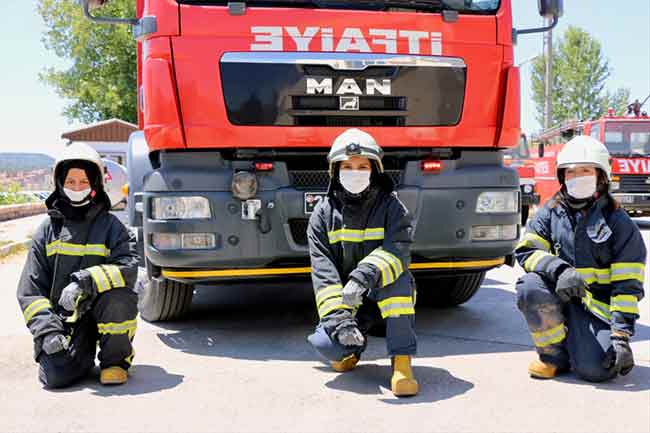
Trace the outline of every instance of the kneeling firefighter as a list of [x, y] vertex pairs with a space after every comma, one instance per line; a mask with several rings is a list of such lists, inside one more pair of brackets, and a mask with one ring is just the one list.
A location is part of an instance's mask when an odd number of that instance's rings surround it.
[[382, 161], [383, 152], [372, 136], [358, 129], [349, 129], [336, 138], [328, 156], [331, 180], [327, 196], [317, 206], [309, 221], [308, 234], [313, 283], [320, 322], [308, 340], [336, 371], [343, 372], [354, 368], [366, 346], [366, 336], [370, 328], [385, 321], [387, 350], [392, 359], [391, 389], [396, 396], [408, 396], [418, 394], [418, 385], [411, 370], [411, 357], [416, 351], [416, 338], [414, 330], [414, 317], [415, 289], [414, 280], [408, 269], [410, 261], [410, 245], [412, 241], [412, 221], [407, 210], [397, 197], [392, 180], [384, 171]]
[[633, 368], [634, 362], [629, 340], [634, 333], [635, 321], [639, 316], [638, 301], [644, 296], [643, 285], [646, 256], [646, 249], [639, 229], [609, 193], [609, 184], [611, 177], [610, 156], [605, 146], [590, 136], [577, 136], [567, 143], [557, 156], [557, 176], [561, 186], [560, 191], [540, 209], [529, 223], [526, 234], [516, 249], [516, 257], [527, 272], [517, 283], [518, 306], [527, 322], [540, 359], [531, 363], [528, 370], [531, 376], [537, 378], [551, 378], [564, 371], [571, 369], [584, 380], [598, 382], [609, 380], [620, 374], [625, 375]]
[[96, 347], [99, 343], [100, 380], [102, 384], [120, 384], [127, 381], [127, 373], [134, 356], [132, 341], [136, 329], [137, 295], [132, 289], [136, 279], [138, 262], [134, 237], [116, 217], [109, 213], [110, 201], [104, 190], [104, 168], [98, 152], [84, 144], [72, 144], [66, 148], [56, 162], [54, 168], [55, 191], [45, 200], [49, 216], [36, 231], [17, 290], [17, 297], [27, 325], [34, 338], [34, 356], [39, 365], [39, 379], [48, 388], [64, 387], [82, 379], [95, 365]]

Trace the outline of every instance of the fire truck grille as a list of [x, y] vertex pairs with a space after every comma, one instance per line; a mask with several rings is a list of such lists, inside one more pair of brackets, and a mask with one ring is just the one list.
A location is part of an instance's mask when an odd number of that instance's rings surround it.
[[[300, 190], [326, 190], [329, 184], [329, 175], [328, 171], [322, 170], [293, 170], [288, 172], [291, 186]], [[390, 176], [396, 186], [400, 184], [401, 174], [401, 170], [386, 170], [386, 174]]]
[[[364, 96], [359, 98], [358, 111], [380, 111], [384, 110], [397, 111], [402, 111], [407, 109], [407, 98], [403, 97], [378, 97]], [[340, 110], [340, 101], [338, 96], [293, 96], [292, 101], [292, 108], [295, 110]]]
[[294, 118], [295, 126], [320, 126], [343, 127], [368, 127], [391, 126], [406, 126], [405, 117], [401, 116], [350, 116], [348, 117], [340, 116], [312, 115], [304, 116], [296, 115]]
[[650, 175], [621, 175], [620, 178], [620, 190], [623, 192], [642, 192], [646, 193], [650, 192]]
[[308, 244], [307, 235], [308, 219], [289, 219], [289, 226], [292, 237], [294, 242], [298, 245], [304, 246]]

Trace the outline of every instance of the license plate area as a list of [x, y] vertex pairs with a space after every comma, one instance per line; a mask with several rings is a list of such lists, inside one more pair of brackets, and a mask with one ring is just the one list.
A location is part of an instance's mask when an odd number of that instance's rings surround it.
[[326, 192], [304, 192], [304, 214], [312, 214], [317, 204], [324, 199], [327, 194]]

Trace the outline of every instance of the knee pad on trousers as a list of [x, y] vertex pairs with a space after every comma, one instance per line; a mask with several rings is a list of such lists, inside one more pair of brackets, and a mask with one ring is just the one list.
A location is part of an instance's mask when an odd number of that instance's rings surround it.
[[319, 326], [316, 329], [313, 334], [308, 336], [307, 340], [322, 357], [329, 361], [339, 361], [348, 356], [354, 354], [360, 355], [364, 348], [363, 347], [353, 348], [347, 347], [341, 344], [330, 337], [323, 328]]
[[574, 373], [580, 378], [586, 381], [596, 383], [600, 382], [604, 382], [613, 379], [617, 375], [615, 369], [606, 369], [601, 366], [598, 362], [594, 362], [587, 364], [582, 364], [574, 365], [573, 368]]

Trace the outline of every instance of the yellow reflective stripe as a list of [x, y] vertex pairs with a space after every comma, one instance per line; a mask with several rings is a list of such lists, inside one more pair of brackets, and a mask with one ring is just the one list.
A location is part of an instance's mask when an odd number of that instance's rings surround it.
[[331, 245], [342, 241], [353, 242], [357, 243], [372, 240], [384, 240], [384, 228], [369, 228], [364, 230], [352, 229], [341, 229], [329, 232], [328, 233], [328, 238]]
[[126, 358], [124, 360], [127, 364], [131, 365], [134, 357], [135, 355], [135, 351], [136, 350], [132, 349], [131, 354]]
[[540, 236], [536, 234], [531, 232], [527, 232], [524, 236], [522, 240], [515, 248], [518, 249], [523, 247], [527, 247], [544, 251], [550, 252], [551, 248], [551, 244], [547, 240]]
[[90, 274], [97, 288], [98, 293], [102, 293], [111, 289], [111, 285], [109, 280], [107, 276], [103, 270], [101, 266], [94, 266], [86, 269]]
[[566, 333], [565, 326], [563, 323], [546, 331], [536, 332], [531, 332], [532, 339], [536, 347], [546, 347], [550, 345], [559, 343], [566, 338]]
[[403, 272], [403, 266], [400, 259], [396, 256], [388, 251], [387, 251], [380, 247], [373, 252], [373, 254], [376, 254], [381, 257], [390, 264], [394, 272], [395, 278], [396, 280]]
[[610, 304], [610, 311], [612, 312], [617, 311], [625, 313], [634, 314], [639, 315], [638, 300], [636, 296], [632, 295], [618, 295], [611, 297]]
[[99, 333], [102, 334], [118, 335], [127, 334], [131, 338], [133, 337], [137, 328], [137, 318], [135, 319], [129, 320], [122, 322], [116, 323], [112, 322], [106, 323], [97, 323]]
[[611, 284], [610, 268], [576, 268], [577, 272], [578, 271], [588, 284], [598, 283], [601, 284]]
[[537, 250], [532, 253], [524, 263], [524, 268], [527, 272], [531, 272], [535, 271], [540, 261], [547, 257], [554, 257], [553, 255], [546, 252], [539, 250]]
[[77, 244], [62, 242], [59, 239], [45, 246], [47, 257], [57, 254], [73, 256], [81, 256], [90, 255], [106, 257], [110, 256], [110, 250], [105, 245], [99, 244]]
[[609, 305], [600, 301], [596, 300], [593, 295], [590, 291], [586, 291], [586, 295], [582, 299], [583, 304], [594, 314], [598, 317], [608, 322], [609, 322], [611, 318], [610, 309]]
[[319, 317], [322, 318], [328, 314], [335, 310], [341, 309], [352, 310], [350, 306], [343, 304], [342, 297], [337, 297], [326, 301], [318, 308]]
[[396, 317], [402, 315], [413, 315], [415, 314], [413, 298], [409, 296], [403, 297], [390, 297], [377, 303], [378, 304], [383, 318], [392, 317]]
[[126, 285], [121, 272], [117, 265], [101, 265], [103, 269], [109, 277], [113, 288], [120, 288]]
[[324, 301], [333, 296], [342, 296], [342, 284], [336, 284], [334, 285], [326, 286], [317, 292], [316, 297], [316, 302], [318, 306]]
[[48, 308], [52, 308], [51, 302], [46, 298], [41, 298], [34, 301], [28, 305], [25, 309], [23, 313], [26, 324], [39, 312], [43, 310]]
[[611, 282], [620, 281], [632, 279], [636, 279], [642, 283], [644, 282], [645, 270], [645, 265], [641, 263], [631, 262], [633, 263], [625, 263], [621, 262], [619, 263], [612, 263], [611, 268]]
[[390, 284], [394, 281], [392, 270], [390, 265], [381, 258], [377, 256], [371, 254], [365, 257], [360, 263], [368, 263], [373, 265], [377, 267], [381, 273], [382, 281], [382, 288]]

